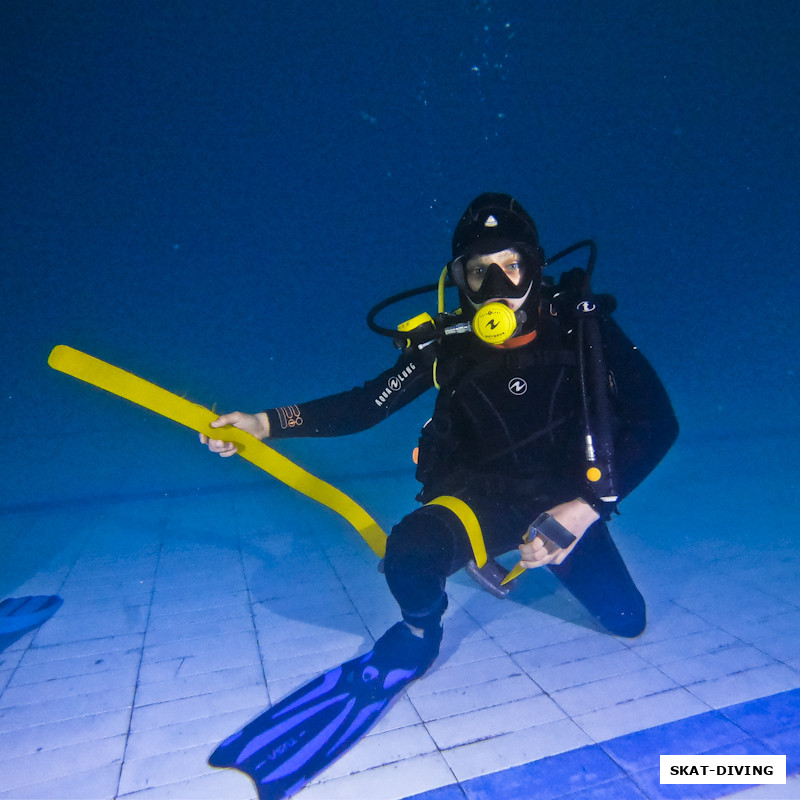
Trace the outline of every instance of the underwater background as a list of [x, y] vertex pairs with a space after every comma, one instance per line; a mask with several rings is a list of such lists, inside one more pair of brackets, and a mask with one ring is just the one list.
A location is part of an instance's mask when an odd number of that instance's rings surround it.
[[[797, 269], [800, 167], [797, 156], [800, 16], [796, 2], [731, 0], [511, 2], [406, 0], [401, 2], [112, 2], [6, 0], [0, 8], [3, 68], [1, 344], [4, 453], [0, 468], [2, 515], [121, 497], [200, 492], [266, 479], [248, 464], [209, 457], [191, 432], [47, 368], [51, 347], [68, 343], [217, 410], [258, 410], [348, 389], [394, 362], [392, 343], [369, 332], [363, 319], [370, 306], [393, 293], [435, 280], [448, 259], [452, 228], [472, 197], [484, 191], [509, 191], [533, 215], [548, 254], [590, 236], [600, 247], [594, 287], [618, 296], [617, 320], [661, 373], [682, 424], [681, 441], [643, 488], [640, 502], [670, 530], [676, 523], [737, 533], [752, 530], [752, 508], [768, 502], [788, 524], [798, 485]], [[420, 400], [383, 425], [349, 439], [282, 443], [282, 449], [328, 480], [369, 495], [369, 475], [395, 470], [409, 504], [415, 494], [410, 453], [433, 396]], [[414, 301], [393, 323], [433, 305], [431, 296]], [[20, 543], [4, 543], [6, 558], [20, 559]]]

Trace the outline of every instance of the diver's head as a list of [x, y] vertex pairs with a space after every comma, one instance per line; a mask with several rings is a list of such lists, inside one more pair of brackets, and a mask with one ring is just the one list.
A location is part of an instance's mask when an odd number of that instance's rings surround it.
[[523, 312], [524, 319], [516, 335], [530, 332], [536, 328], [538, 320], [544, 252], [539, 245], [536, 227], [532, 219], [514, 199], [506, 194], [486, 193], [473, 200], [456, 227], [452, 244], [453, 258], [449, 266], [450, 275], [460, 292], [464, 311], [473, 311], [490, 302], [502, 301], [514, 310]]

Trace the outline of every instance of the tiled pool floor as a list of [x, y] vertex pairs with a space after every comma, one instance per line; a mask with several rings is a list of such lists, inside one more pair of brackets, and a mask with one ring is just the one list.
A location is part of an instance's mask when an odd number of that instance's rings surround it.
[[[238, 772], [208, 768], [206, 758], [217, 742], [309, 677], [364, 650], [399, 617], [369, 549], [338, 518], [266, 480], [211, 492], [19, 509], [3, 517], [4, 596], [59, 593], [65, 604], [50, 621], [0, 655], [0, 799], [91, 798], [253, 798], [252, 783]], [[637, 640], [621, 640], [599, 632], [547, 573], [526, 574], [511, 600], [497, 601], [461, 574], [452, 580], [442, 652], [433, 671], [411, 687], [365, 739], [298, 796], [306, 800], [350, 799], [395, 800], [420, 794], [431, 800], [515, 798], [716, 798], [739, 791], [742, 798], [800, 797], [800, 783], [761, 788], [658, 786], [659, 753], [786, 752], [789, 774], [800, 774], [800, 556], [789, 539], [774, 538], [768, 558], [752, 558], [751, 545], [734, 532], [725, 540], [676, 533], [672, 539], [637, 527], [647, 515], [646, 497], [612, 524], [617, 540], [650, 605], [648, 630]], [[391, 494], [391, 478], [372, 492]]]

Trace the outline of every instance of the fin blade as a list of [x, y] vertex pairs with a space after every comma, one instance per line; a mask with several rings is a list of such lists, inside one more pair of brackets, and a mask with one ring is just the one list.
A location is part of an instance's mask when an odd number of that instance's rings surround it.
[[366, 662], [370, 653], [351, 660], [318, 677], [269, 709], [219, 745], [207, 760], [211, 766], [239, 769], [255, 782], [261, 800], [280, 800], [294, 794], [354, 745], [377, 720], [393, 698], [405, 688], [409, 679], [386, 683]]
[[28, 596], [17, 598], [8, 598], [0, 602], [0, 634], [7, 634], [35, 628], [47, 621], [62, 605], [63, 599], [57, 595], [48, 596]]

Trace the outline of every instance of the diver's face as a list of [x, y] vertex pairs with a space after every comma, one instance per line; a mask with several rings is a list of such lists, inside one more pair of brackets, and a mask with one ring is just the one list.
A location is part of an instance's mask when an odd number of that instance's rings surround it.
[[494, 264], [500, 268], [511, 283], [518, 286], [522, 278], [522, 267], [520, 254], [515, 250], [510, 248], [499, 252], [485, 255], [476, 255], [469, 258], [465, 265], [465, 278], [467, 285], [471, 291], [478, 292], [483, 284], [489, 267]]

